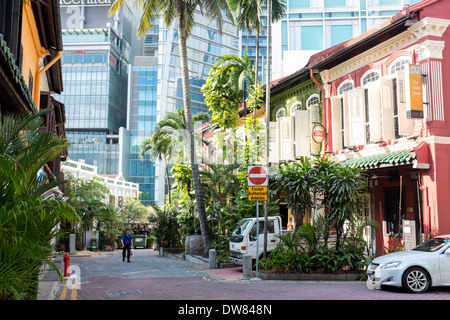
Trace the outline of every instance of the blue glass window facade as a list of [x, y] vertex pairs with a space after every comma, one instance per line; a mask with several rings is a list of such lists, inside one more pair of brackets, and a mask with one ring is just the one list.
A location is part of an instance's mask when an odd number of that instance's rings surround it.
[[336, 25], [331, 27], [332, 46], [333, 45], [334, 45], [344, 42], [353, 38], [353, 32], [352, 25]]
[[323, 27], [321, 26], [303, 26], [301, 30], [301, 34], [302, 40], [301, 46], [302, 50], [322, 50], [323, 46]]
[[129, 173], [127, 179], [132, 182], [139, 183], [141, 195], [140, 197], [141, 201], [144, 205], [150, 205], [151, 202], [155, 202], [155, 179], [157, 179], [154, 162], [149, 160], [148, 155], [143, 160], [139, 159], [139, 151], [142, 141], [149, 138], [153, 133], [156, 125], [157, 105], [157, 87], [158, 67], [132, 67], [130, 79], [131, 83], [131, 97], [129, 127], [130, 134], [129, 153]]
[[[66, 105], [66, 134], [72, 144], [69, 148], [69, 158], [76, 161], [82, 159], [88, 164], [98, 166], [98, 174], [119, 174], [119, 143], [118, 139], [119, 127], [126, 127], [128, 74], [127, 75], [128, 64], [125, 58], [129, 53], [129, 44], [114, 34], [113, 30], [99, 29], [88, 31], [64, 31], [65, 50], [62, 57], [62, 71], [65, 90], [57, 99]], [[95, 45], [89, 45], [89, 50], [80, 50], [80, 44], [95, 42]]]

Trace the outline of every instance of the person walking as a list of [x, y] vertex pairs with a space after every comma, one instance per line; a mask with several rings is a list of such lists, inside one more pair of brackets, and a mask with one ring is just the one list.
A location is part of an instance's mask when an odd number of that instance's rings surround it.
[[125, 232], [122, 236], [121, 241], [123, 248], [123, 262], [125, 262], [125, 257], [127, 258], [127, 262], [130, 262], [130, 252], [133, 245], [132, 238], [133, 240], [133, 236], [130, 234], [130, 230], [128, 229], [127, 228]]

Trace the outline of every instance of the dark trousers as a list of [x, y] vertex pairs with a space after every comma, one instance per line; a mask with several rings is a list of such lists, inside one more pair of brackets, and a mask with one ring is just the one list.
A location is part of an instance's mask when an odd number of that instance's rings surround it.
[[130, 257], [131, 243], [127, 243], [129, 244], [124, 244], [123, 249], [123, 259], [124, 261], [126, 256], [127, 257], [127, 261], [130, 261]]

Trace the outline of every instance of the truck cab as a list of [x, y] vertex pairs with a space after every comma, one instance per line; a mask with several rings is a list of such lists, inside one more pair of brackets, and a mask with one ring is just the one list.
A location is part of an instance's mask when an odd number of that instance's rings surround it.
[[[232, 233], [230, 239], [229, 250], [230, 248], [230, 254], [229, 261], [238, 264], [243, 264], [243, 256], [247, 254], [251, 255], [253, 260], [256, 260], [257, 250], [257, 242], [259, 245], [259, 251], [258, 249], [259, 259], [263, 255], [264, 245], [264, 217], [259, 217], [259, 239], [257, 239], [257, 218], [246, 218], [240, 221]], [[268, 252], [272, 251], [280, 241], [278, 236], [282, 234], [281, 223], [281, 216], [272, 216], [268, 218], [267, 251]]]

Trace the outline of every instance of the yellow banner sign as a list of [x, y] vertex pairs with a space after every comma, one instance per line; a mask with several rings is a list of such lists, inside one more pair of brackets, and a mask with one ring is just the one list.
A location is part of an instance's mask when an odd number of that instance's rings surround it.
[[421, 69], [420, 65], [415, 65], [411, 64], [409, 67], [409, 75], [408, 73], [409, 82], [407, 82], [408, 89], [407, 106], [407, 118], [423, 118], [423, 108], [422, 85], [422, 80]]
[[249, 186], [248, 189], [248, 199], [251, 201], [266, 201], [268, 198], [268, 194], [267, 196], [268, 190], [269, 189], [265, 186], [259, 186], [261, 187], [255, 186]]
[[267, 201], [268, 199], [267, 194], [259, 195], [251, 194], [253, 195], [249, 194], [248, 196], [248, 200], [253, 201]]

